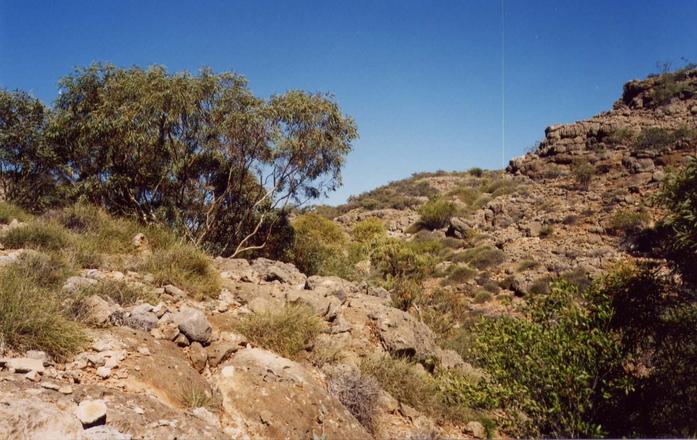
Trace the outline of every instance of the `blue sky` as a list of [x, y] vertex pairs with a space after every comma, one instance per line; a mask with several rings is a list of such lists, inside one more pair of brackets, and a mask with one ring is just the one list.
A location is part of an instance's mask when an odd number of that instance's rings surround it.
[[49, 104], [56, 96], [58, 79], [78, 66], [104, 60], [121, 66], [162, 64], [172, 71], [196, 71], [202, 66], [245, 74], [254, 93], [264, 96], [294, 88], [334, 93], [343, 110], [356, 119], [360, 135], [344, 169], [344, 186], [328, 200], [336, 204], [355, 194], [418, 171], [461, 170], [472, 167], [501, 168], [502, 115], [505, 119], [505, 160], [520, 154], [542, 137], [545, 126], [585, 118], [609, 108], [619, 95], [623, 82], [656, 71], [656, 61], [671, 61], [677, 66], [682, 56], [697, 63], [697, 0], [574, 0], [504, 0], [505, 37], [503, 41], [501, 0], [459, 1], [157, 1], [0, 1], [0, 87], [25, 89]]

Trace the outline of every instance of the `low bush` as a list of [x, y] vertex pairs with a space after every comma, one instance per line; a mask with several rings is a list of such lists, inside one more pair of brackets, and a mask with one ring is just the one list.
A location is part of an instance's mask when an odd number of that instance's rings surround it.
[[62, 227], [48, 222], [33, 221], [24, 225], [9, 230], [3, 238], [3, 243], [5, 247], [14, 249], [23, 248], [28, 248], [47, 251], [57, 251], [65, 248], [70, 244], [71, 238], [69, 234]]
[[382, 388], [399, 401], [428, 414], [436, 414], [440, 412], [439, 396], [437, 383], [432, 376], [416, 365], [405, 360], [386, 356], [382, 357], [365, 358], [360, 364], [360, 369], [364, 375], [375, 377]]
[[137, 267], [140, 271], [149, 272], [154, 276], [155, 282], [160, 285], [172, 284], [183, 289], [197, 299], [212, 297], [217, 297], [220, 290], [220, 280], [209, 256], [192, 246], [185, 244], [178, 244], [169, 248], [155, 251], [144, 259]]
[[342, 404], [359, 422], [363, 426], [370, 432], [375, 432], [375, 419], [380, 390], [380, 386], [376, 379], [372, 376], [364, 374], [359, 370], [351, 370], [345, 371], [341, 371], [332, 375], [329, 384], [329, 390]]
[[214, 399], [210, 392], [201, 386], [188, 382], [184, 382], [180, 388], [180, 400], [185, 407], [190, 409], [199, 408], [210, 408], [214, 406]]
[[40, 285], [34, 274], [27, 272], [38, 260], [31, 262], [21, 262], [0, 270], [0, 342], [20, 351], [32, 349], [43, 350], [58, 359], [63, 359], [79, 351], [88, 342], [80, 324], [68, 319], [57, 296], [51, 291]]
[[[291, 261], [304, 273], [308, 275], [337, 275], [347, 277], [347, 271], [345, 249], [348, 240], [342, 229], [334, 222], [316, 214], [304, 214], [296, 218], [292, 223], [294, 234], [294, 239], [290, 254]], [[359, 229], [359, 233], [366, 232]]]
[[523, 260], [518, 264], [517, 269], [520, 272], [526, 271], [532, 269], [533, 269], [539, 266], [539, 263], [533, 260], [525, 259], [527, 260]]
[[105, 299], [111, 300], [122, 306], [130, 306], [142, 301], [149, 302], [153, 302], [157, 299], [154, 294], [145, 290], [144, 288], [138, 287], [123, 281], [111, 280], [101, 280], [96, 283], [80, 289], [78, 296], [87, 297], [92, 295], [96, 295]]
[[545, 238], [549, 237], [554, 233], [554, 229], [553, 225], [549, 224], [544, 224], [541, 228], [539, 233], [539, 237], [541, 238]]
[[644, 210], [634, 211], [626, 209], [622, 209], [617, 211], [611, 216], [609, 224], [611, 230], [616, 233], [633, 234], [638, 232], [646, 226], [650, 220], [648, 212]]
[[73, 267], [63, 258], [58, 254], [54, 253], [50, 254], [36, 253], [24, 253], [20, 256], [15, 264], [15, 270], [19, 273], [23, 273], [27, 282], [47, 288], [57, 288], [61, 287], [66, 279], [75, 272]]
[[351, 231], [351, 235], [354, 240], [360, 243], [368, 243], [377, 239], [383, 238], [387, 235], [387, 230], [383, 222], [379, 218], [370, 217], [355, 224]]
[[488, 302], [493, 298], [492, 293], [484, 290], [478, 292], [473, 299], [473, 303], [480, 304]]
[[448, 273], [446, 278], [443, 283], [447, 285], [457, 284], [461, 284], [471, 279], [476, 275], [477, 271], [466, 266], [453, 265], [448, 269]]
[[592, 179], [596, 172], [595, 167], [586, 161], [577, 161], [572, 166], [572, 172], [574, 176], [577, 186], [582, 189], [587, 190], [589, 187]]
[[323, 328], [323, 324], [319, 317], [307, 306], [295, 305], [287, 305], [279, 309], [262, 313], [248, 315], [240, 320], [236, 325], [237, 330], [248, 338], [254, 343], [262, 347], [275, 352], [285, 357], [294, 358], [313, 342]]
[[431, 200], [420, 207], [418, 211], [420, 215], [420, 223], [430, 229], [439, 229], [447, 226], [450, 219], [455, 213], [456, 209], [452, 203], [442, 199], [437, 198]]
[[474, 267], [481, 270], [484, 269], [501, 264], [505, 261], [505, 253], [499, 249], [485, 246], [471, 248], [464, 252], [464, 257], [469, 264]]

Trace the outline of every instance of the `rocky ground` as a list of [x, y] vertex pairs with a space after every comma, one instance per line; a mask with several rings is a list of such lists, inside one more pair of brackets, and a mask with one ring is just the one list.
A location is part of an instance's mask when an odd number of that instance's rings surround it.
[[[468, 429], [435, 425], [433, 421], [382, 392], [377, 410], [377, 431], [370, 434], [328, 390], [330, 370], [315, 362], [290, 360], [253, 345], [243, 336], [234, 332], [231, 322], [244, 314], [259, 313], [289, 304], [306, 304], [326, 321], [326, 329], [308, 353], [319, 352], [324, 346], [338, 349], [331, 354], [350, 367], [360, 356], [382, 352], [421, 358], [435, 357], [440, 360], [440, 368], [471, 369], [455, 352], [439, 349], [430, 330], [410, 314], [391, 307], [386, 291], [362, 286], [332, 277], [306, 277], [291, 265], [268, 260], [217, 259], [216, 263], [225, 286], [218, 299], [201, 302], [193, 301], [177, 286], [151, 287], [147, 274], [87, 270], [65, 282], [64, 289], [73, 289], [105, 279], [115, 279], [156, 290], [162, 302], [123, 308], [98, 296], [89, 298], [88, 321], [92, 324], [90, 349], [63, 363], [50, 359], [44, 352], [7, 353], [0, 361], [0, 438], [165, 439], [175, 438], [296, 439], [428, 438], [418, 436], [439, 433], [450, 438], [467, 438], [479, 429], [476, 422]], [[10, 261], [22, 251], [11, 251], [2, 256]]]

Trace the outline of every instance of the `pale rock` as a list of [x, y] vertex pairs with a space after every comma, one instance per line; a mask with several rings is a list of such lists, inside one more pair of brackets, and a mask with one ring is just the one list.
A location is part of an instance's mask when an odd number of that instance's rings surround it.
[[73, 388], [72, 387], [68, 385], [63, 385], [65, 386], [61, 386], [57, 391], [62, 394], [67, 395], [72, 394], [73, 390]]
[[23, 376], [27, 379], [33, 382], [37, 382], [41, 379], [40, 374], [35, 370], [33, 370], [28, 372]]
[[42, 374], [45, 370], [44, 364], [42, 360], [29, 358], [23, 357], [25, 358], [12, 358], [7, 360], [6, 365], [7, 368], [14, 371], [16, 373], [27, 373], [33, 371], [35, 371]]
[[111, 368], [109, 368], [105, 366], [96, 369], [96, 373], [100, 378], [105, 379], [109, 378], [111, 376], [112, 372]]
[[81, 438], [85, 440], [132, 440], [132, 436], [129, 434], [125, 434], [119, 431], [115, 428], [110, 426], [96, 426], [84, 430]]
[[487, 433], [485, 428], [480, 422], [474, 421], [470, 421], [466, 426], [466, 430], [472, 434], [475, 438], [479, 439], [483, 439], [487, 438]]
[[40, 387], [52, 390], [57, 391], [60, 389], [60, 386], [52, 382], [44, 381], [40, 383]]
[[105, 402], [102, 400], [83, 400], [78, 404], [77, 415], [84, 428], [88, 428], [99, 425], [103, 425], [106, 423], [107, 413], [107, 408]]
[[164, 286], [164, 291], [169, 294], [173, 296], [177, 299], [184, 299], [188, 296], [187, 295], [185, 291], [173, 285], [169, 284]]

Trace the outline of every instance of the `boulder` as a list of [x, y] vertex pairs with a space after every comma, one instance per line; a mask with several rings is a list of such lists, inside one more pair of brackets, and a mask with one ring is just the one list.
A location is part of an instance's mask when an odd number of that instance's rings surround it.
[[83, 304], [85, 313], [84, 318], [87, 323], [97, 326], [103, 326], [109, 324], [111, 315], [121, 310], [121, 307], [116, 304], [109, 302], [97, 295], [92, 295], [85, 299]]
[[107, 413], [107, 408], [105, 402], [102, 400], [82, 400], [78, 406], [77, 411], [77, 415], [84, 428], [88, 428], [99, 425], [103, 425], [106, 423]]
[[189, 356], [193, 366], [200, 374], [205, 368], [208, 356], [206, 351], [200, 343], [195, 341], [190, 346], [189, 352]]
[[45, 370], [44, 365], [44, 361], [41, 359], [36, 359], [25, 357], [19, 358], [11, 358], [6, 361], [6, 367], [10, 370], [12, 370], [16, 373], [27, 373], [35, 371], [42, 374]]
[[181, 333], [185, 335], [190, 341], [197, 341], [204, 345], [210, 342], [212, 334], [212, 328], [204, 313], [197, 309], [185, 306], [177, 313], [173, 317], [173, 319]]
[[35, 397], [30, 397], [13, 394], [0, 394], [0, 438], [5, 439], [75, 439], [80, 437], [83, 429], [78, 419], [72, 413], [47, 402], [42, 401]]
[[224, 412], [228, 417], [228, 429], [236, 433], [236, 438], [275, 438], [299, 439], [312, 438], [323, 433], [327, 438], [336, 439], [369, 440], [371, 436], [336, 398], [330, 395], [323, 384], [316, 379], [314, 375], [297, 363], [265, 350], [257, 348], [243, 348], [233, 355], [213, 378], [222, 395]]

